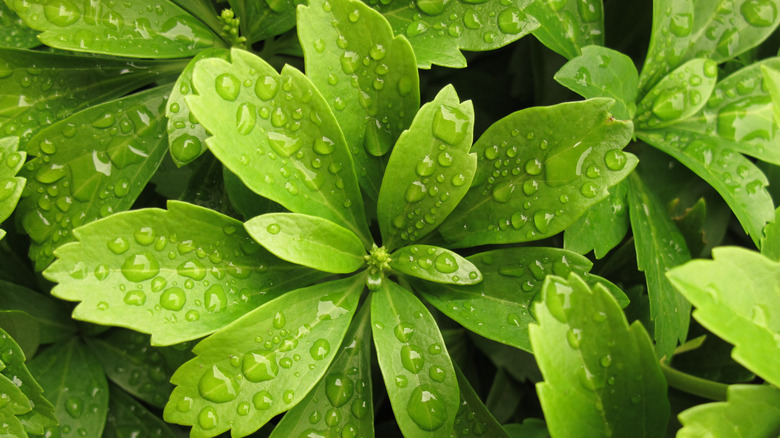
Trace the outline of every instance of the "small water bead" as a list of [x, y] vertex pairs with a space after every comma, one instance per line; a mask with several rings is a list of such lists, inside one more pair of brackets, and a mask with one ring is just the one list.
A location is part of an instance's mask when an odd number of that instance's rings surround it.
[[277, 224], [273, 223], [269, 225], [268, 225], [266, 229], [269, 234], [274, 234], [272, 235], [278, 234], [281, 230], [280, 226]]
[[585, 182], [587, 183], [583, 184], [580, 191], [582, 195], [588, 198], [592, 198], [595, 197], [598, 193], [598, 189], [596, 185], [592, 183], [588, 182]]
[[330, 344], [325, 338], [315, 341], [309, 351], [311, 356], [315, 360], [321, 360], [327, 357], [330, 352]]
[[402, 375], [397, 375], [395, 378], [395, 383], [397, 387], [402, 388], [406, 387], [408, 383], [408, 380], [406, 376]]
[[68, 414], [75, 419], [79, 418], [83, 412], [83, 402], [76, 398], [68, 398], [65, 402], [65, 409]]
[[258, 350], [244, 354], [242, 362], [242, 372], [248, 381], [256, 383], [270, 380], [277, 376], [279, 368], [277, 362], [275, 351], [265, 350]]
[[364, 418], [368, 412], [368, 403], [364, 400], [358, 398], [353, 401], [351, 405], [351, 411], [354, 417], [360, 420]]
[[235, 101], [240, 93], [241, 83], [237, 77], [230, 73], [222, 73], [215, 80], [215, 88], [218, 95], [228, 101]]
[[214, 284], [205, 291], [203, 303], [205, 308], [208, 312], [220, 312], [224, 310], [227, 305], [227, 297], [223, 287], [218, 284]]
[[115, 254], [120, 255], [127, 251], [129, 248], [129, 243], [125, 238], [121, 237], [117, 237], [107, 243], [107, 247]]
[[421, 200], [425, 197], [426, 192], [426, 188], [424, 184], [419, 181], [416, 181], [409, 185], [405, 193], [405, 198], [407, 202], [417, 202]]
[[292, 390], [285, 390], [283, 393], [282, 398], [284, 402], [284, 403], [289, 404], [293, 402], [294, 398], [294, 391]]
[[217, 403], [225, 403], [233, 400], [237, 397], [240, 387], [236, 381], [231, 377], [227, 375], [214, 364], [210, 369], [206, 370], [198, 382], [198, 388], [199, 394], [205, 399]]
[[439, 153], [437, 157], [437, 162], [443, 167], [450, 167], [454, 162], [454, 158], [449, 152], [445, 151]]
[[452, 145], [460, 143], [464, 138], [468, 130], [469, 123], [469, 119], [460, 109], [447, 105], [441, 105], [436, 111], [432, 127], [434, 136], [440, 140]]
[[507, 181], [505, 181], [498, 184], [493, 188], [492, 192], [492, 196], [495, 201], [501, 203], [507, 203], [511, 198], [513, 193], [517, 187], [516, 187], [514, 183]]
[[448, 417], [445, 403], [440, 400], [438, 395], [430, 384], [424, 384], [415, 388], [409, 398], [406, 409], [407, 413], [417, 426], [426, 431], [433, 431], [441, 427]]
[[206, 267], [202, 263], [197, 260], [190, 260], [180, 264], [177, 268], [177, 273], [182, 276], [193, 279], [193, 280], [200, 281], [204, 279], [207, 272]]
[[772, 26], [777, 18], [777, 10], [774, 3], [770, 0], [750, 0], [743, 2], [740, 8], [740, 13], [747, 22], [753, 26], [758, 27], [767, 27]]
[[181, 310], [186, 302], [186, 295], [184, 291], [180, 288], [176, 287], [171, 287], [163, 292], [160, 297], [160, 305], [164, 308], [172, 311], [176, 311]]
[[458, 270], [459, 266], [456, 260], [453, 256], [446, 252], [443, 252], [437, 256], [434, 263], [436, 270], [442, 273], [452, 273]]
[[425, 361], [420, 347], [411, 344], [402, 346], [400, 353], [403, 367], [411, 373], [416, 374], [422, 370]]
[[272, 99], [276, 96], [279, 86], [278, 82], [276, 78], [272, 76], [265, 76], [257, 80], [255, 84], [255, 93], [261, 100], [268, 101]]
[[627, 162], [627, 156], [622, 150], [618, 149], [611, 149], [605, 154], [604, 161], [606, 165], [609, 169], [614, 171], [618, 171], [622, 170], [625, 166]]
[[159, 262], [151, 253], [145, 252], [130, 256], [126, 259], [121, 268], [123, 275], [127, 280], [135, 282], [141, 282], [155, 277], [159, 272]]
[[219, 421], [217, 412], [212, 406], [207, 406], [200, 411], [198, 415], [198, 425], [205, 430], [209, 430], [215, 428]]
[[498, 28], [504, 33], [514, 35], [519, 33], [523, 30], [526, 18], [524, 13], [515, 7], [509, 7], [498, 14]]
[[354, 385], [353, 381], [341, 373], [332, 373], [326, 379], [326, 383], [325, 390], [327, 398], [334, 407], [338, 408], [346, 404], [352, 397], [354, 393]]
[[47, 21], [59, 27], [66, 27], [78, 21], [81, 16], [81, 12], [78, 6], [69, 0], [53, 0], [48, 2], [44, 8], [44, 15]]
[[434, 365], [429, 368], [429, 377], [433, 380], [437, 382], [443, 382], [446, 377], [446, 371], [440, 367]]
[[355, 9], [348, 14], [348, 20], [353, 23], [355, 23], [359, 20], [360, 16], [360, 11], [357, 9]]
[[410, 324], [400, 323], [394, 328], [394, 332], [395, 336], [399, 341], [404, 343], [409, 342], [413, 335], [415, 330]]
[[272, 406], [273, 402], [273, 396], [267, 390], [263, 390], [254, 394], [252, 398], [252, 402], [255, 408], [259, 410], [268, 410]]
[[245, 102], [238, 106], [236, 117], [236, 129], [239, 134], [244, 135], [248, 135], [255, 127], [257, 116], [257, 109], [253, 104]]

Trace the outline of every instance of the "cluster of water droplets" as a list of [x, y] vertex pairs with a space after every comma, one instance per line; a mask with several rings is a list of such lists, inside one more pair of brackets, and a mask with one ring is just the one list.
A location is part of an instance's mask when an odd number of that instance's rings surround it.
[[651, 129], [659, 127], [668, 122], [679, 119], [694, 112], [703, 105], [709, 97], [717, 77], [717, 65], [711, 60], [694, 60], [684, 65], [668, 75], [642, 99], [638, 106], [638, 113], [636, 119], [638, 127]]
[[[439, 278], [444, 277], [452, 283], [473, 283], [482, 277], [476, 269], [466, 272], [462, 268], [452, 253], [437, 247], [424, 245], [412, 245], [403, 248], [394, 253], [391, 266], [398, 271], [423, 278]], [[459, 277], [464, 274], [464, 278]]]
[[39, 42], [36, 37], [37, 32], [29, 29], [17, 15], [4, 4], [0, 5], [0, 27], [4, 31], [0, 35], [0, 47], [32, 48], [38, 46]]
[[189, 163], [207, 150], [201, 139], [206, 137], [205, 129], [201, 126], [187, 107], [183, 97], [192, 93], [191, 72], [184, 72], [177, 81], [178, 90], [172, 95], [167, 104], [166, 115], [168, 119], [168, 126], [170, 153], [173, 159], [180, 163]]
[[480, 418], [475, 410], [473, 410], [465, 400], [462, 400], [454, 422], [454, 428], [457, 432], [457, 436], [461, 437], [476, 436], [484, 436], [488, 431], [488, 424]]
[[68, 436], [87, 437], [89, 432], [86, 427], [74, 427], [71, 425], [78, 425], [87, 424], [94, 420], [85, 417], [96, 417], [101, 409], [99, 405], [101, 403], [101, 399], [105, 400], [107, 396], [104, 389], [96, 385], [91, 387], [87, 381], [95, 382], [88, 377], [82, 376], [85, 381], [83, 387], [77, 387], [63, 386], [58, 397], [60, 400], [64, 400], [64, 406], [66, 414], [70, 418], [60, 418], [60, 432], [62, 436]]
[[4, 207], [5, 203], [14, 203], [17, 201], [11, 197], [18, 192], [21, 184], [23, 184], [20, 179], [14, 176], [23, 163], [24, 157], [24, 153], [13, 150], [5, 150], [0, 147], [0, 207]]

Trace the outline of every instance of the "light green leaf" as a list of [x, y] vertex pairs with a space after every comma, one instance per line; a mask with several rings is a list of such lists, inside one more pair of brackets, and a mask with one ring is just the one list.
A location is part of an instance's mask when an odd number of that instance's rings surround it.
[[248, 435], [263, 426], [268, 420], [298, 404], [323, 376], [334, 358], [350, 323], [365, 283], [365, 276], [360, 275], [289, 292], [247, 314], [230, 325], [202, 341], [192, 350], [198, 355], [178, 369], [170, 381], [177, 385], [165, 409], [164, 419], [169, 422], [193, 426], [191, 437], [213, 437], [232, 428], [231, 435], [238, 437]]
[[336, 436], [340, 430], [342, 436], [374, 437], [374, 421], [372, 397], [370, 305], [366, 303], [356, 315], [328, 372], [317, 385], [302, 401], [288, 412], [276, 426], [270, 438], [280, 438], [306, 436]]
[[38, 270], [44, 269], [54, 258], [52, 254], [55, 248], [72, 240], [73, 228], [120, 211], [130, 208], [158, 167], [167, 149], [163, 109], [170, 87], [160, 87], [86, 109], [42, 130], [29, 141], [38, 148], [39, 156], [25, 165], [22, 174], [29, 179], [16, 213], [33, 242], [29, 254]]
[[765, 64], [760, 65], [764, 86], [768, 91], [773, 103], [773, 113], [776, 127], [780, 122], [780, 71], [777, 70], [780, 66], [772, 65], [770, 61]]
[[478, 170], [471, 187], [463, 200], [440, 227], [440, 234], [455, 247], [473, 246], [482, 244], [532, 241], [555, 235], [573, 223], [591, 206], [608, 196], [608, 189], [630, 173], [637, 163], [636, 157], [621, 150], [632, 139], [632, 122], [617, 121], [608, 111], [613, 101], [601, 98], [546, 107], [535, 107], [516, 112], [493, 124], [471, 148], [479, 157]]
[[581, 48], [590, 45], [604, 45], [604, 31], [603, 4], [602, 0], [556, 0], [552, 1], [532, 0], [526, 9], [527, 13], [537, 19], [541, 26], [533, 31], [534, 36], [547, 47], [570, 60], [582, 54]]
[[[554, 77], [556, 81], [587, 99], [601, 97], [614, 98], [615, 104], [611, 109], [616, 118], [623, 120], [632, 120], [636, 111], [636, 103], [638, 80], [638, 73], [632, 59], [619, 52], [608, 48], [597, 46], [587, 46], [582, 48], [582, 54], [572, 59], [559, 70]], [[585, 5], [597, 4], [601, 8], [600, 1], [580, 1], [579, 3]], [[537, 34], [542, 31], [538, 29]]]
[[509, 438], [509, 436], [485, 406], [468, 381], [459, 368], [455, 364], [455, 370], [461, 397], [460, 406], [456, 417], [451, 436], [458, 438], [487, 435], [485, 436], [500, 438]]
[[427, 309], [411, 292], [391, 281], [384, 281], [380, 289], [372, 293], [371, 304], [371, 323], [378, 361], [396, 420], [404, 436], [427, 437], [449, 437], [458, 411], [459, 399], [458, 383], [453, 366], [437, 324]]
[[588, 259], [575, 253], [561, 249], [525, 247], [494, 250], [473, 255], [467, 258], [483, 274], [483, 282], [472, 286], [452, 286], [421, 284], [416, 289], [426, 301], [468, 329], [483, 336], [530, 352], [531, 348], [528, 336], [528, 324], [535, 321], [532, 311], [532, 304], [541, 298], [542, 283], [547, 275], [567, 276], [571, 271], [579, 274], [591, 285], [601, 283], [615, 295], [623, 307], [629, 302], [618, 288], [600, 277], [588, 274], [592, 264]]
[[37, 321], [29, 314], [23, 311], [15, 310], [0, 310], [0, 327], [14, 339], [23, 351], [26, 357], [32, 357], [38, 349], [40, 345], [40, 340], [41, 328]]
[[419, 78], [413, 50], [406, 39], [400, 36], [394, 37], [392, 29], [382, 15], [361, 2], [354, 0], [312, 0], [309, 6], [300, 6], [297, 28], [306, 64], [307, 74], [329, 103], [341, 127], [355, 163], [359, 183], [370, 198], [376, 201], [387, 159], [376, 158], [390, 151], [403, 130], [409, 127], [420, 105]]
[[367, 253], [360, 240], [354, 233], [326, 219], [302, 214], [288, 213], [269, 213], [253, 218], [243, 225], [251, 237], [272, 253], [281, 259], [325, 272], [338, 273], [351, 273], [365, 265], [364, 257]]
[[761, 241], [760, 250], [763, 255], [773, 260], [780, 260], [780, 222], [776, 221], [779, 216], [780, 218], [780, 206], [775, 211], [775, 221], [769, 223], [764, 229], [764, 236]]
[[166, 423], [140, 403], [116, 386], [109, 385], [109, 407], [103, 438], [129, 438], [144, 437], [167, 438], [176, 438], [174, 434]]
[[454, 252], [440, 247], [425, 245], [412, 245], [403, 247], [391, 254], [389, 266], [396, 272], [438, 283], [464, 285], [476, 284], [482, 281], [482, 275], [476, 266], [466, 259]]
[[68, 308], [61, 301], [55, 300], [45, 295], [16, 284], [0, 280], [0, 310], [15, 310], [25, 312], [36, 321], [40, 328], [40, 342], [44, 344], [60, 342], [70, 337], [77, 329], [70, 317]]
[[735, 346], [731, 356], [739, 363], [774, 385], [780, 385], [780, 303], [777, 299], [777, 292], [780, 282], [778, 274], [780, 264], [755, 252], [735, 247], [718, 247], [713, 250], [713, 260], [695, 260], [674, 269], [667, 274], [670, 281], [695, 307], [693, 315], [704, 327]]
[[[54, 345], [35, 357], [28, 365], [31, 373], [35, 376], [47, 397], [52, 401], [61, 430], [67, 428], [81, 436], [92, 437], [100, 437], [104, 428], [108, 407], [108, 386], [102, 366], [79, 339], [74, 337], [68, 342]], [[46, 436], [54, 431], [47, 429]]]
[[470, 101], [461, 103], [452, 85], [448, 85], [439, 92], [434, 100], [424, 105], [415, 117], [412, 126], [401, 135], [388, 163], [378, 202], [378, 220], [383, 239], [383, 245], [392, 250], [401, 245], [419, 240], [438, 226], [455, 208], [469, 189], [477, 167], [477, 154], [468, 152], [472, 144], [474, 116], [473, 106]]
[[192, 74], [196, 64], [199, 60], [212, 57], [228, 60], [230, 52], [226, 49], [215, 48], [202, 51], [195, 56], [181, 73], [176, 81], [166, 104], [165, 114], [168, 119], [167, 126], [168, 139], [170, 146], [170, 154], [177, 166], [182, 166], [188, 164], [196, 159], [207, 149], [205, 141], [208, 136], [205, 130], [197, 121], [191, 113], [183, 97], [193, 92], [192, 81]]
[[189, 95], [186, 99], [190, 109], [206, 130], [214, 135], [206, 141], [210, 150], [253, 191], [279, 203], [291, 211], [325, 218], [352, 231], [370, 247], [370, 237], [352, 160], [338, 124], [326, 102], [314, 86], [302, 73], [290, 66], [285, 66], [280, 75], [262, 59], [244, 51], [232, 49], [232, 63], [211, 57], [197, 63], [193, 76], [193, 82], [199, 95]]
[[659, 357], [671, 357], [678, 341], [684, 342], [687, 336], [691, 304], [675, 290], [664, 274], [670, 269], [688, 261], [691, 257], [683, 236], [672, 221], [663, 205], [655, 194], [649, 190], [638, 173], [633, 173], [629, 178], [629, 214], [637, 257], [638, 268], [645, 273], [650, 303], [650, 316], [654, 323], [654, 337], [656, 341], [656, 352]]
[[653, 0], [653, 24], [650, 45], [640, 78], [640, 96], [642, 96], [672, 70], [692, 59], [707, 57], [718, 63], [733, 58], [758, 45], [773, 32], [780, 22], [777, 12], [780, 7], [780, 0], [736, 0], [727, 6], [721, 0]]
[[225, 23], [220, 20], [218, 12], [215, 8], [215, 3], [211, 0], [170, 0], [174, 3], [204, 23], [217, 34], [226, 33], [223, 27]]
[[536, 304], [536, 313], [539, 323], [530, 325], [530, 336], [536, 358], [545, 380], [536, 386], [551, 436], [571, 437], [588, 436], [607, 436], [656, 437], [665, 434], [669, 411], [666, 383], [656, 358], [648, 335], [639, 322], [628, 325], [625, 316], [612, 296], [601, 286], [590, 287], [574, 273], [566, 280], [556, 277], [548, 277], [543, 288], [543, 303]]
[[302, 2], [294, 0], [269, 0], [265, 1], [247, 0], [227, 0], [230, 6], [240, 20], [240, 26], [241, 34], [247, 38], [249, 44], [281, 34], [295, 27], [296, 13], [295, 6]]
[[26, 153], [18, 150], [19, 137], [6, 137], [0, 139], [0, 224], [13, 213], [22, 194], [26, 182], [25, 178], [15, 176], [25, 163]]
[[23, 427], [21, 422], [17, 415], [29, 412], [32, 408], [30, 401], [14, 383], [14, 382], [4, 375], [0, 374], [0, 395], [5, 403], [0, 409], [0, 421], [2, 421], [0, 431], [3, 437], [28, 437], [27, 433]]
[[776, 435], [780, 427], [780, 391], [775, 387], [764, 385], [730, 385], [728, 389], [728, 401], [697, 405], [682, 412], [677, 416], [684, 427], [677, 432], [677, 438], [695, 438], [705, 436], [715, 438], [761, 438]]
[[37, 32], [26, 26], [16, 13], [7, 6], [4, 2], [0, 1], [0, 47], [11, 48], [24, 49], [36, 47], [41, 44], [37, 37]]
[[628, 190], [628, 186], [625, 180], [610, 188], [608, 197], [589, 208], [587, 212], [577, 221], [564, 230], [564, 248], [581, 254], [585, 254], [593, 250], [596, 258], [601, 259], [622, 241], [627, 232], [629, 224], [628, 209], [626, 197]]
[[75, 235], [78, 241], [57, 249], [58, 260], [43, 273], [45, 277], [60, 284], [53, 288], [52, 294], [59, 298], [81, 302], [74, 311], [74, 318], [110, 325], [123, 326], [152, 335], [152, 344], [167, 345], [201, 337], [215, 331], [283, 292], [321, 278], [323, 274], [280, 261], [257, 245], [243, 229], [241, 222], [207, 209], [175, 201], [169, 201], [168, 210], [146, 209], [121, 213], [77, 229]]
[[119, 3], [100, 0], [83, 4], [70, 0], [58, 0], [54, 2], [14, 2], [12, 7], [11, 0], [6, 0], [6, 4], [13, 9], [29, 27], [43, 32], [37, 37], [46, 45], [65, 50], [144, 58], [181, 58], [195, 55], [200, 50], [215, 46], [224, 46], [224, 42], [220, 39], [203, 23], [169, 0], [156, 0], [153, 6], [143, 0], [130, 0]]

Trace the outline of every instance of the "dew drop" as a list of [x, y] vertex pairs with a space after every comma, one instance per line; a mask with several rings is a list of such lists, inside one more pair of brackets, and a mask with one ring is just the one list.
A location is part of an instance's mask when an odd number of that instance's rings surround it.
[[266, 229], [269, 234], [274, 234], [272, 235], [278, 234], [281, 230], [280, 226], [278, 224], [274, 223], [273, 223], [269, 225], [268, 225]]
[[112, 240], [107, 243], [107, 247], [115, 254], [120, 255], [127, 251], [129, 248], [129, 243], [124, 237], [118, 237]]
[[612, 149], [607, 151], [604, 158], [605, 165], [611, 170], [616, 171], [622, 170], [625, 166], [627, 162], [627, 156], [622, 150], [618, 149]]
[[44, 15], [49, 22], [59, 27], [66, 27], [76, 22], [81, 16], [81, 10], [74, 3], [69, 0], [51, 0], [44, 7]]
[[351, 398], [354, 392], [354, 382], [342, 373], [334, 373], [327, 376], [325, 389], [326, 395], [331, 404], [336, 408], [338, 408], [346, 404]]
[[277, 376], [279, 368], [277, 363], [276, 352], [268, 350], [258, 350], [244, 354], [242, 362], [242, 374], [251, 382], [260, 382], [270, 380]]
[[408, 342], [412, 337], [414, 333], [414, 329], [411, 325], [404, 323], [400, 323], [394, 328], [394, 332], [395, 336], [400, 342], [404, 343]]
[[235, 101], [239, 94], [241, 85], [239, 79], [231, 73], [222, 73], [215, 80], [215, 90], [219, 96], [228, 101]]
[[275, 97], [278, 90], [278, 84], [277, 79], [271, 76], [266, 76], [259, 79], [255, 84], [255, 92], [258, 97], [263, 100], [266, 101], [270, 100]]
[[309, 351], [311, 356], [314, 360], [321, 360], [327, 357], [330, 352], [330, 345], [327, 339], [321, 338], [314, 342], [312, 346]]
[[227, 297], [223, 287], [218, 284], [214, 284], [207, 289], [204, 293], [204, 307], [209, 312], [220, 312], [224, 310], [227, 305]]
[[127, 280], [135, 282], [141, 282], [155, 277], [159, 272], [159, 263], [151, 253], [146, 252], [129, 256], [123, 264], [121, 269], [124, 276]]
[[413, 374], [417, 374], [422, 370], [425, 361], [421, 350], [418, 346], [409, 344], [402, 346], [400, 353], [401, 361], [404, 368]]
[[273, 398], [271, 394], [267, 390], [263, 390], [254, 394], [252, 398], [252, 402], [256, 409], [261, 410], [268, 410], [272, 406], [273, 402]]
[[429, 377], [433, 380], [437, 382], [443, 382], [446, 377], [446, 371], [440, 367], [434, 365], [429, 368]]
[[454, 272], [459, 269], [458, 263], [454, 257], [446, 252], [442, 252], [435, 260], [434, 264], [437, 271], [445, 274]]
[[76, 398], [68, 398], [65, 403], [65, 410], [72, 418], [77, 419], [82, 415], [83, 411], [83, 405], [82, 401]]
[[436, 112], [432, 127], [434, 136], [440, 140], [452, 145], [460, 143], [466, 135], [469, 124], [469, 118], [461, 111], [457, 108], [446, 105], [441, 105]]
[[173, 311], [177, 311], [182, 309], [186, 301], [186, 294], [181, 288], [177, 287], [171, 287], [163, 292], [160, 297], [160, 305], [164, 308]]
[[198, 423], [201, 428], [207, 430], [213, 429], [218, 423], [218, 415], [215, 409], [211, 406], [207, 406], [200, 411], [198, 415]]
[[758, 27], [768, 27], [773, 25], [777, 17], [777, 11], [774, 3], [770, 0], [747, 0], [740, 6], [740, 13], [747, 22], [753, 26]]
[[244, 135], [251, 133], [255, 126], [257, 117], [257, 109], [252, 103], [245, 102], [238, 106], [236, 117], [236, 129], [239, 134]]
[[204, 399], [217, 403], [225, 403], [234, 400], [237, 396], [240, 388], [237, 382], [231, 377], [227, 376], [215, 365], [214, 365], [203, 374], [198, 383], [198, 390], [200, 394]]
[[180, 162], [186, 163], [191, 161], [198, 157], [203, 150], [202, 144], [199, 138], [188, 134], [181, 134], [172, 141], [170, 147], [170, 152], [173, 157]]
[[518, 9], [513, 7], [509, 7], [498, 14], [498, 27], [503, 33], [515, 35], [521, 32], [524, 27], [524, 23], [526, 19], [525, 14]]
[[410, 395], [407, 405], [407, 413], [412, 420], [422, 429], [428, 431], [432, 431], [441, 427], [445, 422], [447, 418], [447, 413], [445, 404], [440, 400], [432, 385], [428, 384], [424, 384], [415, 388]]

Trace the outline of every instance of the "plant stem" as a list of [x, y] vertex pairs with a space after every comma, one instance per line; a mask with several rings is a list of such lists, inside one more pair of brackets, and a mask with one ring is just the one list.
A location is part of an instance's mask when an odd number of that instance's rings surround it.
[[673, 368], [668, 365], [662, 359], [660, 366], [669, 386], [688, 393], [716, 401], [727, 401], [727, 395], [728, 385], [694, 376], [680, 371]]

